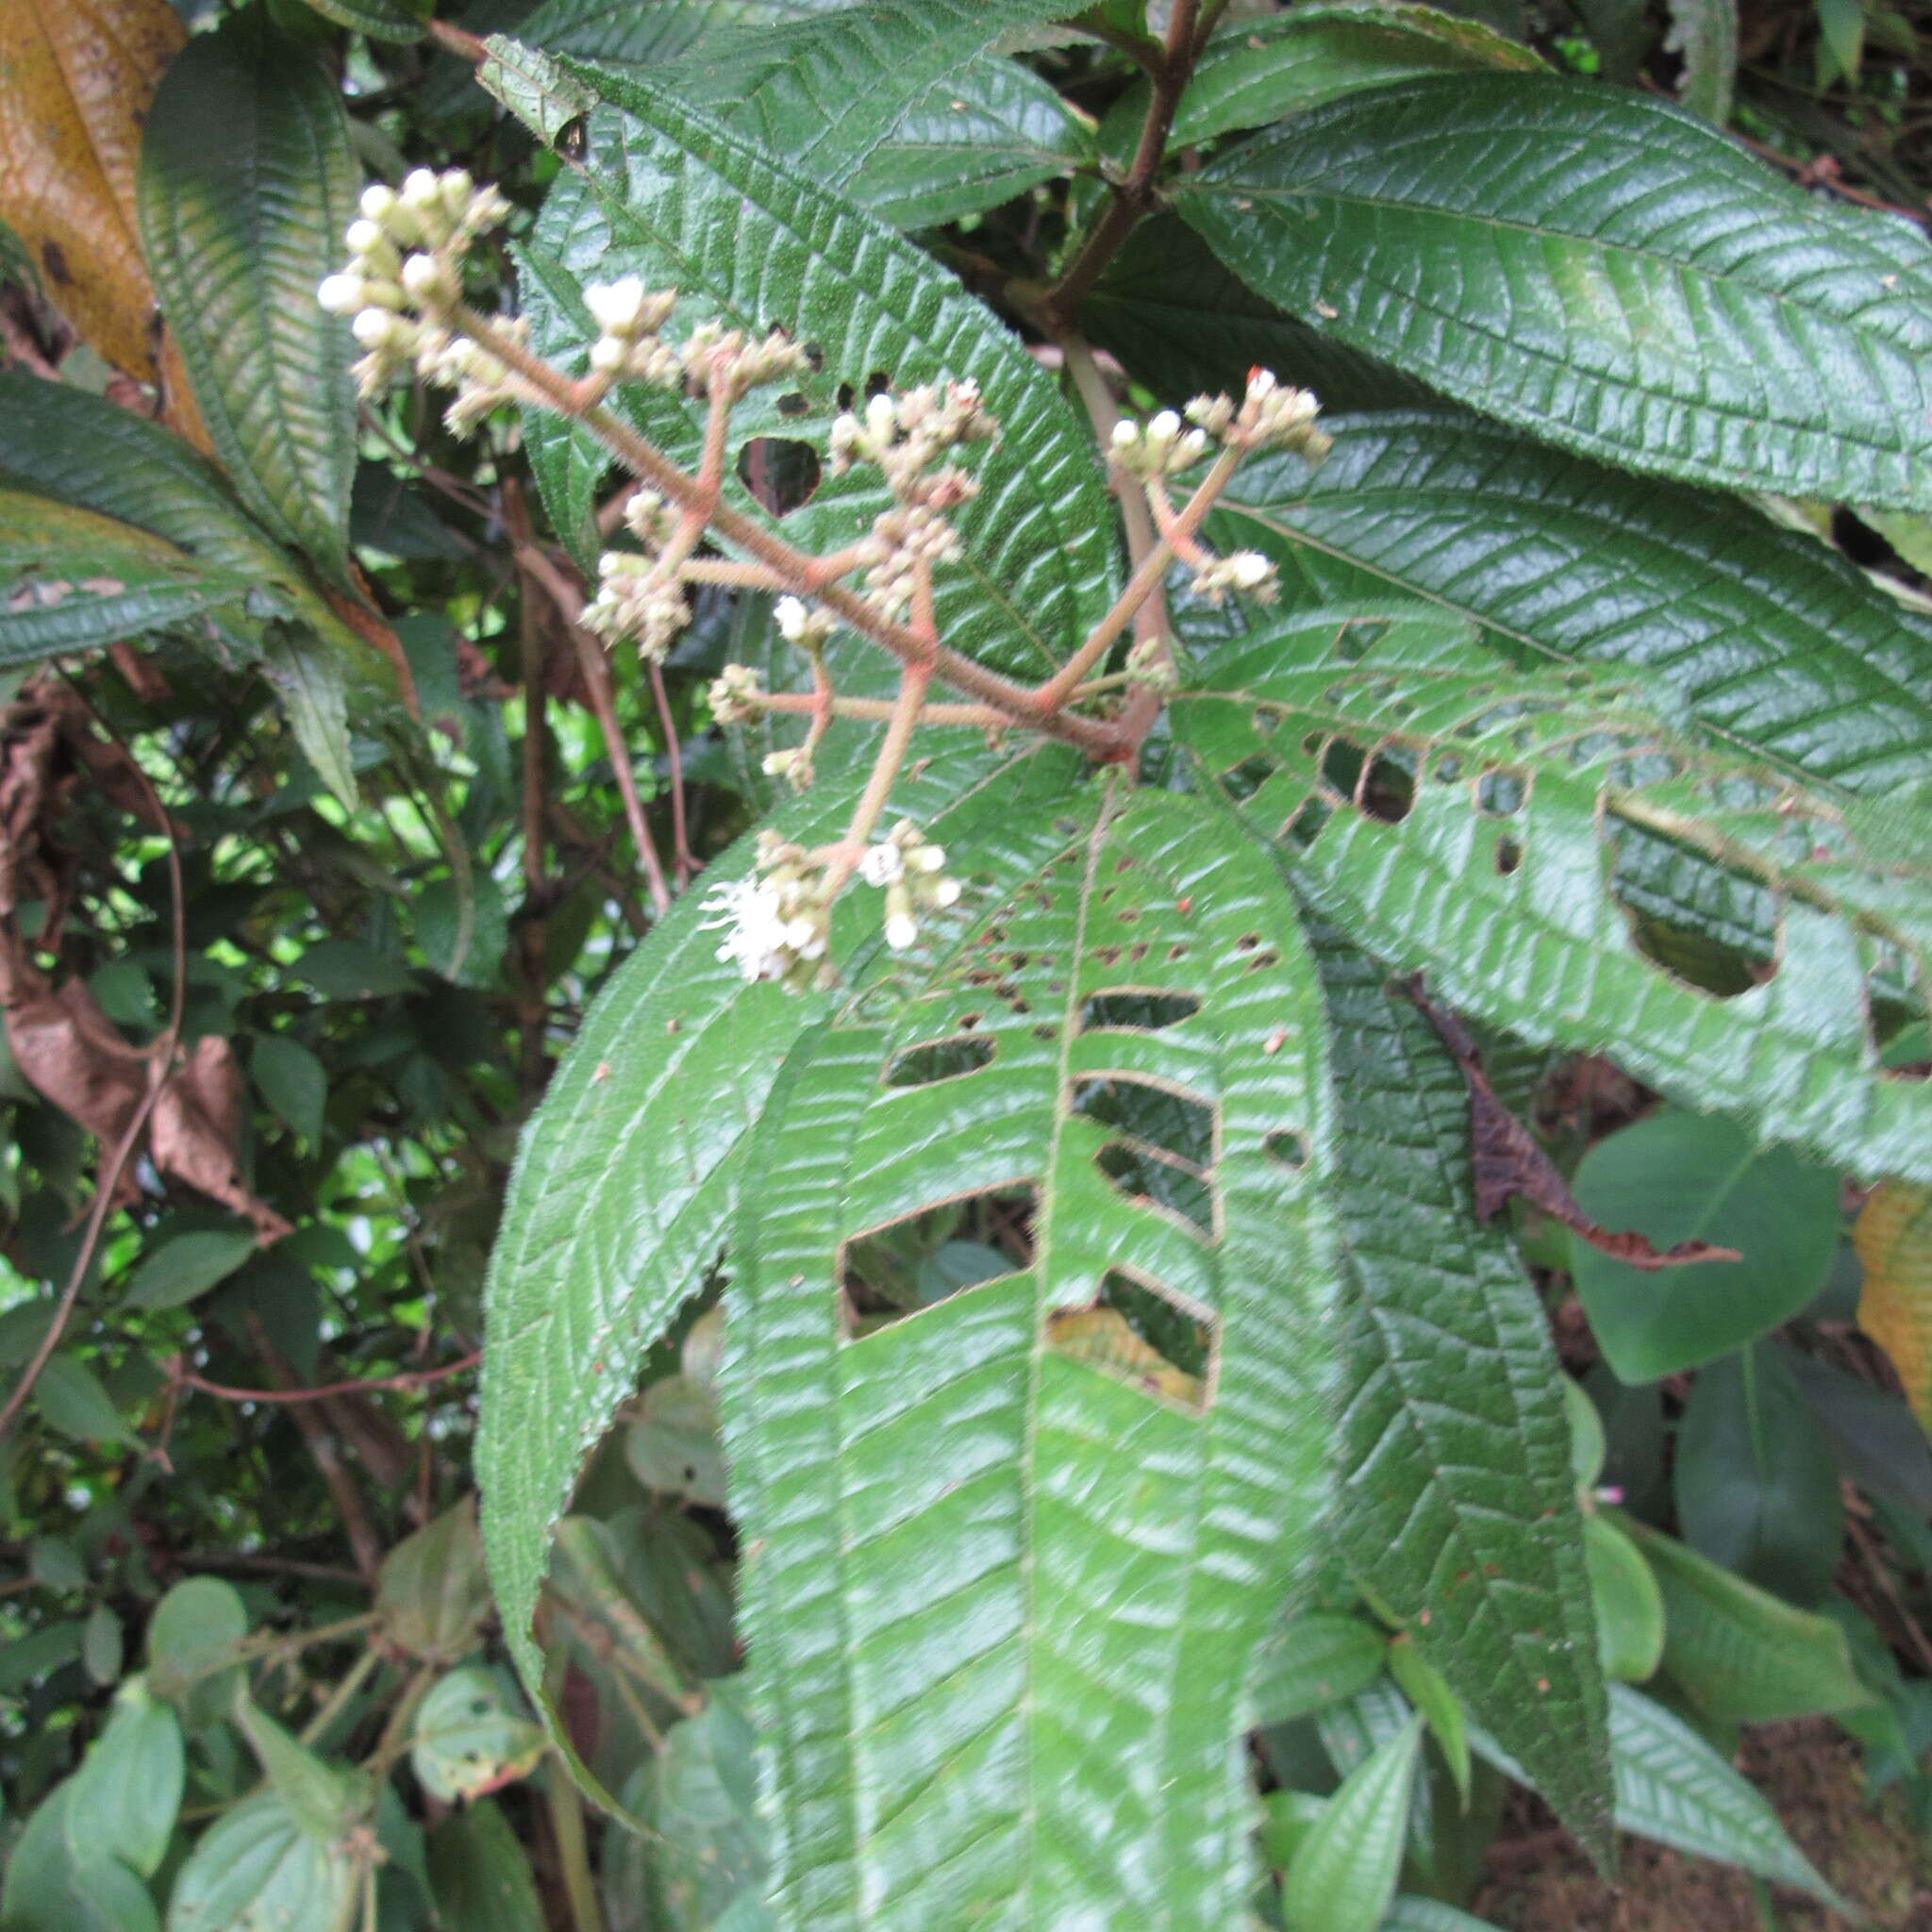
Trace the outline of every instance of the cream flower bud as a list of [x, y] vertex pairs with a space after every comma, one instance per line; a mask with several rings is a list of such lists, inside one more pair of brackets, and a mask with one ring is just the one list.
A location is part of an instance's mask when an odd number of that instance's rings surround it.
[[589, 362], [591, 370], [601, 375], [614, 375], [625, 364], [629, 351], [625, 343], [613, 337], [604, 336], [593, 342], [589, 353]]
[[368, 307], [357, 312], [350, 325], [356, 340], [364, 349], [376, 350], [397, 339], [401, 320], [393, 311], [378, 307]]
[[1252, 591], [1267, 580], [1274, 571], [1274, 566], [1264, 556], [1253, 551], [1236, 552], [1226, 559], [1232, 580], [1240, 589]]
[[434, 257], [424, 253], [414, 253], [403, 262], [400, 280], [407, 292], [420, 299], [431, 296], [447, 279], [446, 272]]
[[342, 272], [326, 276], [318, 286], [315, 295], [319, 304], [326, 312], [342, 316], [353, 315], [366, 305], [365, 279], [352, 272]]
[[872, 887], [884, 888], [896, 883], [903, 875], [905, 867], [904, 855], [899, 845], [888, 841], [869, 846], [860, 860], [858, 868], [860, 878]]
[[439, 183], [433, 170], [419, 168], [409, 172], [404, 181], [399, 198], [405, 205], [420, 209], [435, 206], [441, 199]]
[[1164, 409], [1156, 414], [1147, 425], [1147, 435], [1150, 441], [1164, 443], [1173, 441], [1180, 433], [1181, 424], [1179, 416], [1172, 409]]
[[358, 219], [350, 223], [344, 233], [345, 243], [353, 256], [363, 257], [375, 255], [384, 247], [388, 239], [383, 228], [374, 220]]
[[629, 275], [611, 284], [591, 283], [583, 291], [585, 305], [601, 329], [609, 335], [622, 336], [634, 330], [644, 295], [644, 289], [640, 277]]
[[1130, 419], [1123, 418], [1115, 424], [1111, 433], [1111, 443], [1116, 450], [1125, 450], [1137, 443], [1140, 438], [1139, 425]]
[[363, 190], [358, 200], [359, 212], [371, 222], [382, 224], [398, 204], [395, 192], [385, 184], [372, 183]]

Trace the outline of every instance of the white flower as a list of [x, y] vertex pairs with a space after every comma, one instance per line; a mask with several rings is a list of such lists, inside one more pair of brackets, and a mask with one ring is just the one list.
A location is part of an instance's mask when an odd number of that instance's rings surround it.
[[907, 951], [916, 942], [918, 935], [917, 922], [909, 910], [890, 914], [885, 923], [884, 932], [887, 945], [894, 951]]
[[869, 846], [858, 865], [859, 875], [866, 884], [883, 889], [898, 881], [905, 873], [905, 856], [900, 846], [890, 841]]
[[342, 316], [353, 315], [364, 306], [366, 299], [364, 278], [352, 270], [328, 275], [319, 284], [316, 292], [319, 305], [327, 312]]
[[641, 278], [628, 275], [612, 284], [591, 283], [586, 285], [583, 291], [585, 305], [604, 334], [622, 337], [634, 330], [645, 293]]
[[1214, 607], [1223, 604], [1229, 592], [1241, 591], [1262, 603], [1273, 602], [1278, 591], [1276, 566], [1257, 552], [1242, 551], [1208, 562], [1197, 571], [1191, 586], [1193, 593]]

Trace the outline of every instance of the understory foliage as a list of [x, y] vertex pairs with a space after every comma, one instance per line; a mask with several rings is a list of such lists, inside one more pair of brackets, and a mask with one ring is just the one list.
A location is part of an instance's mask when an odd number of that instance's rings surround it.
[[[1725, 0], [1682, 0], [1659, 46], [1620, 11], [1365, 0], [484, 0], [443, 19], [409, 0], [21, 0], [0, 22], [0, 1007], [5, 1007], [0, 1606], [1, 1932], [1281, 1927], [1292, 1932], [1457, 1932], [1501, 1821], [1540, 1805], [1608, 1873], [1628, 1832], [1850, 1911], [1732, 1761], [1746, 1724], [1829, 1716], [1930, 1828], [1932, 1474], [1932, 247], [1907, 215], [1792, 181], [1731, 137], [1739, 26]], [[1876, 58], [1819, 8], [1835, 75]], [[1735, 115], [1782, 152], [1759, 91]]]

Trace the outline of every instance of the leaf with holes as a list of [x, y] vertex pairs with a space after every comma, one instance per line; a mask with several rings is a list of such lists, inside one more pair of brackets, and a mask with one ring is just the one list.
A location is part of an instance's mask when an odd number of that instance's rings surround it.
[[411, 1769], [427, 1792], [447, 1805], [479, 1796], [529, 1774], [547, 1749], [544, 1730], [523, 1714], [513, 1691], [492, 1672], [475, 1667], [450, 1671], [437, 1681], [417, 1710], [410, 1750]]
[[[588, 118], [586, 162], [560, 175], [524, 258], [534, 347], [566, 370], [579, 370], [595, 329], [581, 303], [582, 284], [629, 274], [684, 293], [668, 331], [675, 339], [701, 317], [761, 332], [780, 325], [817, 348], [821, 367], [784, 393], [758, 391], [732, 418], [741, 455], [728, 487], [741, 508], [764, 513], [743, 476], [760, 441], [801, 444], [816, 473], [840, 403], [882, 375], [898, 387], [973, 376], [1002, 428], [998, 444], [974, 458], [980, 494], [956, 515], [967, 558], [937, 572], [937, 622], [952, 645], [1015, 674], [1044, 675], [1108, 608], [1118, 570], [1102, 470], [1069, 406], [1011, 335], [936, 264], [869, 216], [645, 82], [595, 70], [570, 70], [608, 96]], [[567, 425], [533, 414], [529, 425], [538, 480], [567, 540], [595, 548], [584, 513], [609, 459]], [[808, 547], [841, 545], [889, 501], [881, 486], [857, 469], [841, 481], [827, 479], [784, 521], [788, 540]], [[700, 424], [689, 403], [632, 386], [616, 403], [673, 453], [694, 454]], [[496, 42], [499, 62], [517, 60], [525, 50]]]
[[[907, 960], [794, 1047], [766, 1111], [742, 1207], [723, 1388], [755, 1716], [767, 1747], [777, 1924], [851, 1927], [890, 1903], [895, 1924], [1235, 1921], [1254, 1883], [1241, 1741], [1244, 1666], [1312, 1547], [1324, 1484], [1331, 1141], [1319, 985], [1277, 873], [1212, 802], [1102, 781], [1053, 816], [1011, 811], [948, 859], [974, 885], [927, 958]], [[967, 1204], [1009, 1257], [1009, 1270], [901, 1320], [873, 1305], [853, 1267], [859, 1242], [944, 1203]], [[1056, 1312], [1108, 1307], [1194, 1387], [1151, 1381], [1139, 1353], [1099, 1360], [1057, 1343]]]
[[355, 350], [345, 323], [318, 307], [315, 285], [337, 264], [360, 180], [338, 89], [306, 50], [277, 36], [259, 14], [243, 14], [193, 40], [171, 66], [151, 108], [143, 138], [139, 206], [144, 251], [214, 446], [249, 509], [279, 540], [308, 552], [339, 582], [348, 578], [347, 513], [355, 459], [355, 400], [348, 368]]
[[1258, 547], [1280, 560], [1286, 595], [1311, 607], [1408, 594], [1475, 622], [1493, 647], [1526, 668], [1552, 662], [1629, 668], [1677, 702], [1713, 741], [1851, 791], [1882, 795], [1932, 772], [1932, 632], [1831, 550], [1735, 502], [1686, 488], [1633, 478], [1458, 413], [1415, 410], [1339, 418], [1331, 457], [1316, 471], [1292, 456], [1265, 457], [1241, 468], [1209, 527], [1226, 546]]
[[[1401, 970], [1424, 972], [1435, 998], [1532, 1041], [1603, 1054], [1685, 1104], [1724, 1111], [1762, 1137], [1785, 1139], [1860, 1174], [1932, 1178], [1932, 1088], [1883, 1075], [1866, 1021], [1868, 974], [1900, 963], [1921, 1011], [1932, 978], [1932, 841], [1919, 800], [1899, 800], [1896, 825], [1809, 794], [1761, 768], [1696, 749], [1658, 720], [1641, 686], [1615, 685], [1586, 672], [1515, 674], [1440, 615], [1292, 617], [1217, 651], [1175, 706], [1176, 733], [1282, 854], [1300, 888], [1356, 941]], [[1615, 889], [1606, 828], [1623, 824], [1655, 836], [1690, 857], [1750, 879], [1775, 895], [1782, 949], [1765, 974], [1716, 991], [1680, 978], [1647, 954]]]
[[[613, 978], [555, 1074], [520, 1151], [485, 1295], [490, 1332], [476, 1454], [484, 1537], [504, 1626], [532, 1695], [545, 1713], [541, 1659], [528, 1635], [551, 1534], [587, 1452], [629, 1393], [641, 1355], [705, 1278], [723, 1241], [747, 1133], [762, 1109], [780, 1058], [824, 1008], [818, 996], [792, 997], [767, 982], [746, 988], [733, 964], [720, 960], [700, 893], [683, 898]], [[902, 779], [893, 804], [950, 844], [978, 819], [1047, 809], [1068, 783], [1072, 760], [1050, 749], [996, 755], [974, 744], [940, 741], [923, 775]], [[847, 817], [854, 791], [827, 785], [779, 818], [780, 826], [808, 844], [834, 835]], [[707, 867], [712, 883], [744, 876], [753, 862], [749, 839]]]
[[1607, 1856], [1610, 1797], [1604, 1697], [1562, 1385], [1541, 1306], [1504, 1233], [1484, 1228], [1474, 1218], [1466, 1091], [1457, 1067], [1419, 1010], [1388, 991], [1381, 970], [1333, 934], [1317, 930], [1342, 1124], [1339, 1189], [1350, 1307], [1340, 1447], [1341, 1548], [1357, 1573], [1482, 1723], [1531, 1765], [1539, 1786], [1596, 1856]]
[[1437, 75], [1343, 99], [1260, 135], [1181, 183], [1175, 202], [1228, 265], [1281, 307], [1474, 407], [1558, 443], [1636, 468], [1727, 488], [1921, 508], [1932, 507], [1932, 253], [1916, 226], [1815, 202], [1690, 114], [1631, 92], [1546, 75]]

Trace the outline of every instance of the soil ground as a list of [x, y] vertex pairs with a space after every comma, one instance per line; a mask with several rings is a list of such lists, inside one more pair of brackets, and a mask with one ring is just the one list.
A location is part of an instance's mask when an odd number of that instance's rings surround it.
[[[1525, 1810], [1490, 1852], [1487, 1878], [1471, 1909], [1506, 1932], [1855, 1932], [1848, 1921], [1795, 1893], [1777, 1890], [1767, 1917], [1748, 1877], [1635, 1840], [1624, 1839], [1617, 1885], [1607, 1887], [1568, 1836], [1554, 1828], [1547, 1814]], [[1761, 1726], [1749, 1734], [1739, 1765], [1777, 1809], [1790, 1833], [1818, 1869], [1885, 1932], [1932, 1932], [1932, 1857], [1895, 1801], [1864, 1802], [1857, 1748], [1826, 1720]]]

